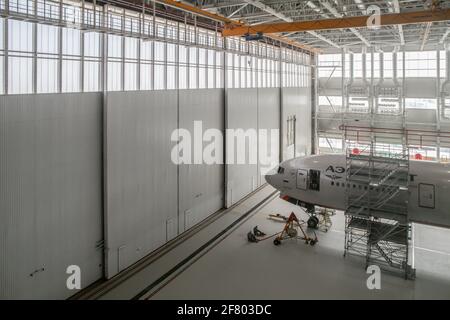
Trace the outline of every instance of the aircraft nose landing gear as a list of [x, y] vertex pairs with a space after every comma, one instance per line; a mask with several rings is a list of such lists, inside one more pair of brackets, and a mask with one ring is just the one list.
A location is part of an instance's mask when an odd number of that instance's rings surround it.
[[307, 224], [308, 228], [315, 229], [317, 229], [319, 222], [319, 218], [317, 216], [313, 215], [307, 220]]
[[307, 212], [310, 216], [311, 217], [307, 220], [307, 224], [308, 228], [318, 230], [324, 232], [328, 232], [331, 228], [333, 224], [331, 218], [331, 217], [335, 215], [335, 210], [328, 209], [324, 208], [322, 208], [318, 211], [311, 211]]

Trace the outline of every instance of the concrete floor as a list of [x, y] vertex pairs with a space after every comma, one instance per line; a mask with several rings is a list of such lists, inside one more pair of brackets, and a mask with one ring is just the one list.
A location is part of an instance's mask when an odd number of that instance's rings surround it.
[[[268, 234], [279, 232], [284, 225], [267, 219], [268, 214], [279, 213], [287, 216], [292, 210], [300, 217], [306, 220], [306, 215], [298, 208], [282, 200], [277, 198], [255, 214], [221, 242], [154, 295], [152, 299], [450, 299], [450, 231], [432, 227], [415, 225], [415, 266], [417, 270], [417, 277], [415, 281], [405, 280], [400, 276], [382, 273], [381, 280], [381, 290], [367, 290], [366, 282], [369, 275], [365, 273], [363, 261], [351, 257], [343, 258], [344, 238], [344, 216], [339, 213], [333, 217], [333, 228], [327, 233], [318, 233], [319, 243], [314, 246], [305, 245], [303, 241], [290, 240], [277, 247], [273, 245], [272, 239], [255, 244], [247, 242], [247, 232], [256, 226]], [[151, 267], [108, 294], [103, 298], [126, 298], [152, 282], [156, 274]], [[222, 218], [201, 232], [196, 239], [190, 239], [186, 242], [206, 242], [215, 231], [225, 227], [228, 222], [236, 218], [239, 212], [233, 212], [227, 219]], [[188, 255], [196, 245], [192, 244], [173, 255]], [[174, 262], [161, 261], [160, 271], [170, 269]], [[267, 186], [256, 198], [261, 197], [272, 190]], [[249, 204], [244, 203], [240, 210], [247, 208]]]

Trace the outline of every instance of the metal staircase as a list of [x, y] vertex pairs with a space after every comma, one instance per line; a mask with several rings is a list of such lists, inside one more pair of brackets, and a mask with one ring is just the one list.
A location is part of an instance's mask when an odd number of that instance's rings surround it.
[[[399, 133], [397, 137], [389, 136], [393, 143], [389, 145], [385, 143], [386, 139], [386, 132], [368, 132], [365, 136], [360, 133], [351, 133], [350, 129], [344, 128], [345, 132], [347, 149], [346, 154], [347, 183], [346, 194], [347, 207], [346, 211], [345, 242], [345, 255], [355, 255], [365, 257], [367, 266], [374, 263], [386, 270], [401, 272], [409, 279], [414, 278], [414, 271], [409, 265], [409, 251], [411, 232], [408, 216], [409, 158], [409, 153], [404, 134]], [[369, 127], [364, 129], [370, 131]]]

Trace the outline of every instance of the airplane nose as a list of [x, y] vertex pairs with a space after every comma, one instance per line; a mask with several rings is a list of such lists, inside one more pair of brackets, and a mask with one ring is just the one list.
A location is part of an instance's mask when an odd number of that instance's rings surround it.
[[275, 168], [266, 173], [265, 178], [266, 182], [272, 185], [273, 185], [273, 179], [276, 174], [277, 176], [277, 168]]

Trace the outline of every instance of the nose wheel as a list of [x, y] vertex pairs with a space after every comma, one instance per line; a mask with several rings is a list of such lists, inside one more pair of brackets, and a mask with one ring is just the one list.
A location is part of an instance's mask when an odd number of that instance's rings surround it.
[[308, 219], [307, 224], [308, 228], [315, 229], [317, 229], [319, 222], [319, 218], [317, 216], [313, 215]]

